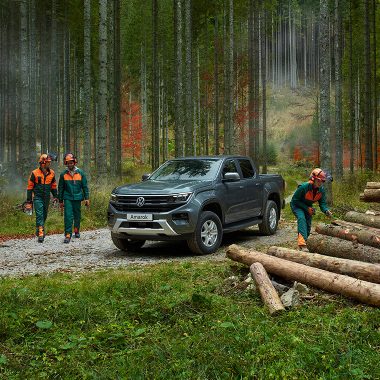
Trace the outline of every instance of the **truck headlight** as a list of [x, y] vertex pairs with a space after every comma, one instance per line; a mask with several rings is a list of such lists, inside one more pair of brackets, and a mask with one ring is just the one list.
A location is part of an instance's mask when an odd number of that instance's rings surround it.
[[117, 202], [118, 198], [116, 194], [115, 193], [111, 193], [110, 201], [115, 202]]
[[172, 201], [175, 203], [185, 202], [189, 199], [192, 194], [191, 192], [187, 193], [181, 193], [172, 195]]

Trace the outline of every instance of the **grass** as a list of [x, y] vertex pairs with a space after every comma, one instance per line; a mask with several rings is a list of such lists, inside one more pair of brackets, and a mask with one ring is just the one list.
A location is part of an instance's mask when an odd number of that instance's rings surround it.
[[239, 266], [230, 266], [226, 263], [197, 263], [185, 262], [80, 275], [56, 274], [50, 277], [32, 277], [21, 279], [1, 279], [0, 287], [0, 377], [7, 379], [36, 379], [40, 378], [75, 379], [250, 379], [258, 378], [311, 379], [367, 379], [380, 377], [380, 310], [356, 304], [339, 297], [329, 299], [319, 298], [276, 317], [270, 317], [258, 295], [243, 291], [230, 291], [224, 279], [238, 272], [241, 276], [246, 270]]

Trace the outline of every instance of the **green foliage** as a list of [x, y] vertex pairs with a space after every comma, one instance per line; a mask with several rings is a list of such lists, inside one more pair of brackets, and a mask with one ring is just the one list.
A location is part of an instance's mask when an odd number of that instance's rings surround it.
[[[270, 316], [258, 295], [239, 290], [232, 291], [222, 280], [236, 273], [236, 266], [230, 267], [228, 263], [204, 263], [184, 262], [87, 274], [82, 276], [59, 274], [47, 277], [32, 277], [21, 279], [2, 279], [0, 283], [0, 322], [1, 334], [0, 377], [8, 379], [43, 378], [75, 379], [92, 378], [113, 379], [120, 378], [143, 379], [206, 379], [299, 378], [307, 379], [326, 378], [348, 378], [353, 379], [376, 378], [380, 376], [379, 348], [380, 332], [380, 310], [356, 304], [340, 297], [316, 297], [316, 301], [304, 301], [302, 305], [274, 318]], [[51, 321], [50, 329], [37, 328], [38, 321]], [[249, 271], [239, 266], [240, 276]]]

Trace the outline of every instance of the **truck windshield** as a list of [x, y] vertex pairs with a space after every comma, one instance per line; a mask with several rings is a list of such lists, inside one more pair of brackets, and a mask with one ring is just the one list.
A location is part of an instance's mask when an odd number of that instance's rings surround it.
[[180, 180], [212, 180], [216, 177], [221, 161], [216, 159], [193, 159], [195, 160], [188, 159], [184, 160], [178, 160], [168, 161], [156, 170], [150, 177], [151, 179], [163, 181]]

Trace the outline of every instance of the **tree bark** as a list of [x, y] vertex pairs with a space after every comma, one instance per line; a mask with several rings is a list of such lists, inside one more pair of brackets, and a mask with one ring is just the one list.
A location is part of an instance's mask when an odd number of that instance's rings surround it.
[[185, 55], [186, 59], [185, 64], [185, 103], [186, 105], [185, 110], [186, 114], [185, 121], [185, 155], [193, 155], [193, 138], [194, 134], [193, 115], [193, 108], [192, 85], [192, 21], [191, 8], [192, 2], [191, 0], [187, 0], [184, 7], [185, 19], [184, 18], [185, 26]]
[[84, 43], [83, 80], [83, 167], [87, 175], [90, 176], [91, 148], [90, 126], [91, 120], [91, 0], [84, 0]]
[[218, 49], [218, 17], [216, 14], [215, 18], [214, 29], [214, 137], [215, 151], [215, 155], [219, 155], [219, 80]]
[[318, 268], [314, 268], [301, 264], [270, 256], [257, 251], [241, 249], [236, 245], [230, 245], [227, 250], [227, 257], [233, 260], [249, 266], [256, 262], [260, 262], [265, 267], [266, 271], [270, 273], [291, 281], [297, 281], [334, 293], [341, 294], [348, 297], [353, 298], [361, 302], [376, 306], [380, 306], [380, 285], [364, 281], [347, 276], [333, 273]]
[[352, 228], [337, 226], [332, 224], [328, 225], [324, 224], [320, 224], [316, 226], [316, 232], [320, 234], [335, 237], [342, 239], [359, 243], [377, 248], [380, 248], [380, 235], [367, 230], [362, 230], [357, 228], [351, 227]]
[[183, 108], [184, 104], [183, 99], [183, 81], [182, 46], [182, 27], [183, 23], [182, 10], [182, 0], [174, 0], [174, 23], [175, 37], [174, 41], [175, 45], [175, 60], [176, 64], [175, 73], [176, 77], [175, 90], [175, 153], [176, 157], [183, 156], [184, 150], [184, 112]]
[[250, 272], [260, 292], [263, 301], [268, 308], [271, 315], [277, 314], [285, 310], [280, 298], [276, 290], [272, 284], [270, 279], [264, 267], [261, 263], [257, 262], [250, 265]]
[[364, 165], [366, 169], [371, 170], [373, 169], [372, 144], [372, 140], [373, 136], [372, 132], [371, 109], [371, 68], [370, 45], [370, 31], [369, 8], [369, 0], [364, 0], [364, 7], [365, 5], [364, 14], [364, 67], [365, 71], [364, 86], [364, 92], [365, 96], [364, 103], [364, 127], [365, 161]]
[[[320, 58], [320, 81], [319, 79], [320, 87], [320, 141], [321, 163], [321, 167], [331, 172], [332, 166], [330, 143], [331, 138], [330, 131], [330, 60], [329, 37], [329, 19], [328, 0], [320, 0], [320, 34], [319, 38]], [[331, 206], [332, 196], [332, 187], [329, 183], [327, 191], [327, 201]]]
[[374, 215], [370, 215], [357, 212], [353, 211], [347, 212], [344, 218], [346, 221], [363, 224], [364, 225], [375, 228], [380, 229], [380, 216]]
[[20, 62], [21, 96], [21, 119], [20, 126], [21, 142], [19, 154], [19, 159], [22, 176], [26, 176], [30, 168], [29, 141], [29, 99], [29, 64], [28, 57], [29, 59], [28, 38], [28, 22], [27, 15], [28, 13], [26, 0], [22, 0], [20, 3], [20, 56], [21, 60]]
[[380, 182], [367, 182], [366, 187], [366, 189], [380, 189]]
[[122, 179], [122, 137], [121, 114], [120, 110], [121, 96], [121, 68], [120, 59], [121, 51], [120, 20], [120, 0], [114, 0], [114, 18], [115, 16], [114, 27], [115, 40], [114, 43], [114, 55], [115, 53], [114, 61], [115, 69], [114, 67], [115, 83], [114, 88], [115, 110], [115, 121], [116, 159], [116, 173], [118, 178]]
[[283, 259], [309, 266], [344, 275], [357, 278], [366, 281], [376, 283], [380, 283], [380, 265], [378, 264], [366, 263], [359, 261], [333, 257], [322, 255], [316, 253], [304, 252], [281, 247], [270, 247], [267, 252], [267, 254]]
[[380, 264], [380, 249], [349, 241], [330, 236], [315, 234], [309, 236], [307, 242], [307, 246], [310, 252], [313, 252], [329, 256], [373, 263]]
[[107, 174], [107, 138], [106, 134], [107, 120], [107, 0], [99, 0], [99, 79], [98, 102], [98, 141], [97, 152], [98, 174], [99, 178], [104, 178]]
[[340, 180], [343, 176], [343, 135], [342, 112], [342, 21], [340, 0], [335, 0], [335, 170], [337, 179]]

